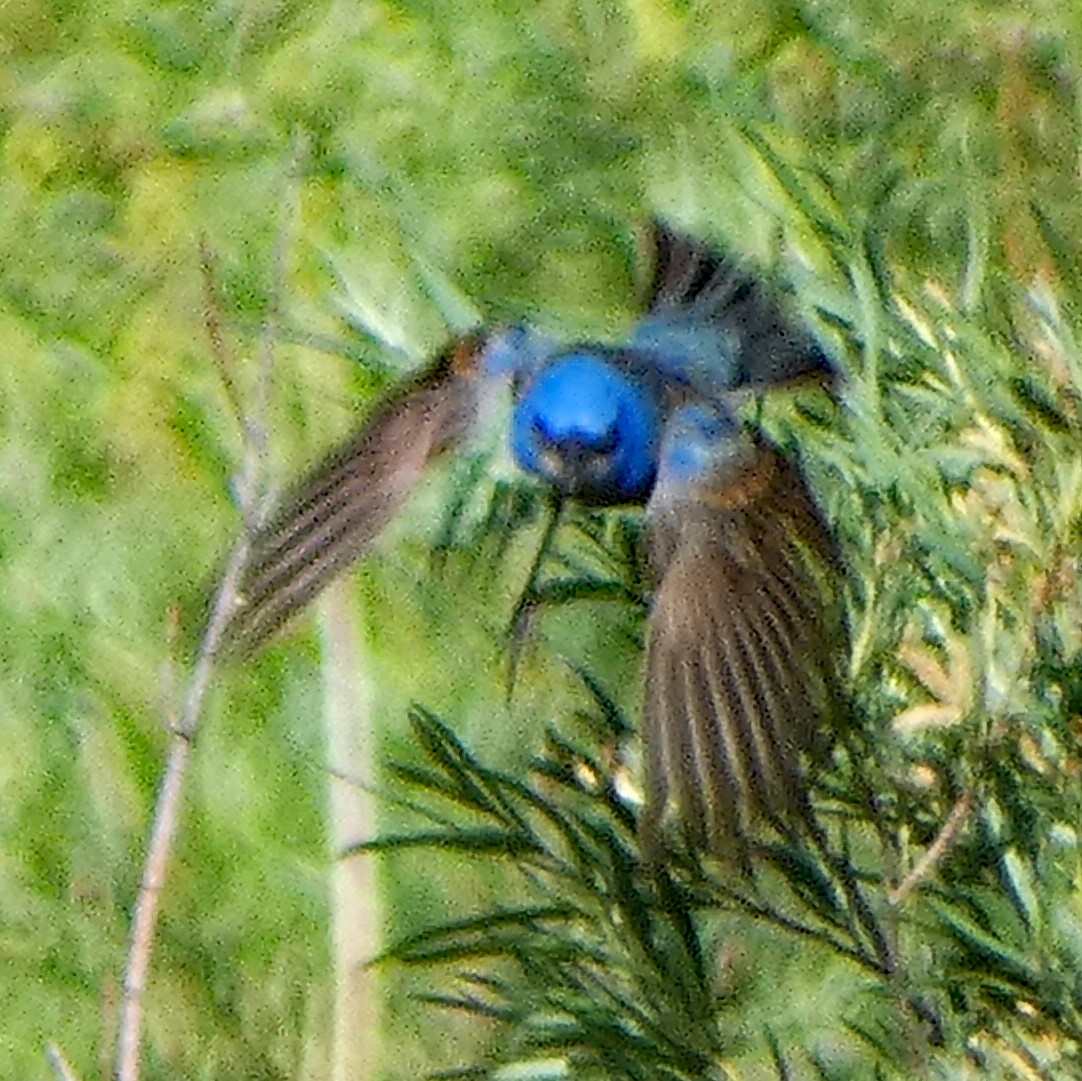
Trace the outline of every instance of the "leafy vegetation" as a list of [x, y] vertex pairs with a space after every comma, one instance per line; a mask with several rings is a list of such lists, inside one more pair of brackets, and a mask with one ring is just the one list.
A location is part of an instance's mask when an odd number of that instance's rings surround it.
[[[474, 485], [466, 466], [439, 474], [357, 579], [380, 757], [404, 764], [384, 777], [382, 889], [386, 928], [382, 991], [383, 1077], [406, 1078], [477, 1063], [506, 1077], [1067, 1077], [1079, 1073], [1079, 954], [1080, 452], [1079, 23], [1067, 5], [792, 4], [566, 3], [153, 3], [119, 0], [100, 8], [11, 2], [0, 9], [5, 66], [0, 85], [0, 281], [2, 461], [0, 472], [0, 784], [0, 1074], [46, 1077], [45, 1044], [56, 1041], [82, 1078], [110, 1073], [129, 923], [184, 668], [180, 641], [240, 524], [231, 493], [244, 442], [219, 367], [249, 401], [273, 353], [267, 471], [279, 485], [349, 429], [382, 386], [472, 320], [532, 319], [565, 336], [618, 336], [635, 312], [634, 225], [657, 211], [729, 246], [786, 287], [848, 375], [840, 406], [814, 394], [763, 405], [762, 425], [803, 460], [849, 561], [850, 687], [860, 722], [819, 789], [826, 842], [765, 853], [760, 880], [734, 883], [687, 857], [651, 875], [634, 859], [634, 744], [618, 719], [634, 717], [641, 642], [636, 586], [624, 573], [636, 523], [621, 515], [569, 525], [569, 553], [525, 614], [515, 604], [544, 527], [532, 496], [500, 480]], [[147, 1077], [330, 1077], [335, 976], [323, 647], [306, 625], [242, 671], [222, 671], [198, 740], [147, 989]], [[528, 625], [509, 698], [505, 631], [518, 614]], [[873, 927], [897, 946], [898, 971], [886, 972]], [[490, 502], [515, 530], [477, 529]]]

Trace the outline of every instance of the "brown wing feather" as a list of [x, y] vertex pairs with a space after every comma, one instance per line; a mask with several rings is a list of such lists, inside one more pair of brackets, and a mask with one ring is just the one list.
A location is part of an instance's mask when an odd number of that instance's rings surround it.
[[671, 228], [663, 222], [654, 221], [650, 233], [650, 242], [653, 249], [653, 279], [646, 298], [648, 309], [652, 311], [689, 306], [709, 287], [721, 268], [719, 256], [702, 242]]
[[647, 800], [641, 825], [647, 851], [661, 849], [665, 824], [673, 817], [692, 843], [724, 856], [745, 852], [756, 818], [795, 820], [807, 808], [807, 785], [801, 753], [812, 748], [824, 726], [832, 724], [830, 687], [840, 631], [827, 597], [830, 575], [837, 572], [831, 541], [798, 470], [771, 451], [761, 447], [763, 469], [756, 482], [746, 484], [743, 500], [732, 497], [716, 507], [690, 501], [651, 522], [652, 563], [659, 582], [654, 596], [648, 632], [643, 728]]
[[225, 648], [230, 652], [253, 653], [336, 576], [369, 551], [377, 537], [413, 491], [429, 461], [460, 441], [476, 416], [478, 388], [469, 366], [479, 344], [475, 339], [462, 339], [419, 377], [392, 392], [377, 408], [360, 433], [332, 453], [302, 481], [265, 528], [253, 539], [252, 556], [241, 584], [239, 602], [227, 630]]
[[812, 338], [787, 316], [771, 289], [725, 253], [660, 221], [654, 221], [650, 235], [653, 258], [653, 276], [646, 298], [649, 312], [690, 311], [704, 326], [712, 323], [726, 333], [733, 356], [740, 362], [740, 369], [734, 375], [733, 386], [771, 386], [811, 376], [828, 380], [834, 375], [831, 363]]

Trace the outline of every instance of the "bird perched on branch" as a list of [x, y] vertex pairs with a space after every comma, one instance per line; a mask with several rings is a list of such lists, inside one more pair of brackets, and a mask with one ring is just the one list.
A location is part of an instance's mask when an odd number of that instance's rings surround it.
[[833, 608], [838, 566], [830, 537], [798, 468], [748, 429], [736, 411], [747, 396], [815, 376], [831, 378], [831, 364], [812, 339], [793, 326], [761, 284], [708, 245], [658, 222], [652, 229], [654, 275], [643, 316], [622, 344], [564, 343], [526, 326], [468, 335], [456, 341], [426, 370], [388, 394], [358, 434], [315, 469], [256, 538], [226, 641], [232, 652], [253, 652], [336, 575], [364, 555], [413, 490], [431, 460], [466, 445], [490, 387], [511, 381], [514, 401], [508, 437], [517, 466], [568, 499], [594, 506], [633, 504], [646, 508], [648, 573], [653, 585], [647, 635], [642, 733], [645, 755], [644, 847], [659, 852], [671, 823], [696, 847], [724, 855], [745, 844], [757, 818], [792, 823], [808, 808], [805, 755], [829, 733], [838, 642]]

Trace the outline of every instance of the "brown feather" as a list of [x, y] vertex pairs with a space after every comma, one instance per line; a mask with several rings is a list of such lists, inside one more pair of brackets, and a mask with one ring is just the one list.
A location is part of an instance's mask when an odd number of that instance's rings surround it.
[[301, 482], [269, 523], [254, 537], [251, 558], [241, 584], [239, 602], [227, 630], [225, 648], [229, 652], [250, 653], [256, 650], [332, 580], [369, 551], [382, 530], [408, 499], [429, 461], [460, 443], [476, 415], [478, 400], [476, 381], [470, 376], [469, 363], [480, 342], [469, 337], [455, 344], [424, 372], [381, 402], [360, 433], [333, 452]]
[[663, 847], [665, 826], [673, 819], [692, 844], [702, 844], [715, 854], [738, 855], [745, 852], [757, 819], [796, 820], [808, 807], [807, 781], [801, 753], [814, 747], [821, 731], [836, 719], [830, 716], [832, 669], [842, 630], [829, 601], [830, 578], [838, 569], [833, 543], [798, 470], [773, 451], [760, 445], [748, 470], [726, 491], [724, 499], [688, 500], [651, 514], [651, 564], [657, 581], [648, 632], [643, 730], [645, 745], [646, 801], [641, 827], [648, 852]]
[[828, 358], [800, 325], [787, 317], [773, 290], [730, 257], [702, 241], [675, 230], [662, 221], [653, 222], [649, 244], [654, 257], [652, 281], [646, 297], [649, 312], [695, 312], [695, 318], [704, 325], [712, 324], [727, 338], [732, 355], [740, 362], [741, 370], [736, 373], [735, 386], [772, 386], [808, 378], [831, 381], [834, 373]]

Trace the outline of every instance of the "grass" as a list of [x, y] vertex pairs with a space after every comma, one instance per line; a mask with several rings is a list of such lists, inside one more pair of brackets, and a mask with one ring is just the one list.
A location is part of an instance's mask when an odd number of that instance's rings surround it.
[[[767, 429], [800, 448], [853, 567], [854, 688], [883, 733], [884, 784], [935, 830], [963, 786], [980, 786], [982, 835], [1058, 870], [1029, 891], [1019, 870], [1011, 887], [1060, 960], [1046, 970], [1067, 981], [1079, 970], [1058, 911], [1077, 912], [1078, 528], [1082, 481], [1079, 435], [1079, 23], [1063, 4], [845, 5], [543, 2], [513, 13], [498, 3], [117, 3], [102, 8], [8, 3], [0, 12], [5, 69], [0, 81], [0, 319], [7, 357], [0, 367], [0, 622], [0, 787], [0, 1074], [45, 1076], [44, 1043], [57, 1040], [84, 1079], [107, 1071], [130, 912], [180, 673], [170, 674], [170, 611], [192, 612], [239, 524], [229, 489], [242, 446], [207, 338], [200, 245], [210, 250], [227, 355], [243, 392], [250, 393], [271, 298], [280, 293], [271, 420], [271, 478], [281, 484], [348, 429], [393, 369], [416, 364], [474, 309], [493, 321], [530, 318], [566, 336], [618, 336], [634, 315], [633, 225], [661, 211], [745, 254], [784, 284], [851, 376], [843, 407], [768, 405]], [[152, 972], [146, 1077], [329, 1077], [327, 1012], [332, 987], [326, 775], [318, 644], [306, 629], [242, 672], [223, 673], [201, 736]], [[634, 685], [636, 647], [584, 615], [548, 625], [512, 709], [505, 706], [490, 618], [502, 584], [427, 581], [428, 510], [444, 501], [446, 476], [359, 577], [382, 746], [403, 749], [405, 705], [414, 698], [459, 724], [464, 738], [507, 767], [522, 766], [543, 723], [573, 710], [576, 692], [555, 654], [586, 657], [617, 686]], [[388, 934], [399, 935], [500, 896], [503, 872], [399, 856], [383, 865]], [[444, 1029], [406, 1000], [412, 974], [387, 976], [383, 1077], [413, 1077], [467, 1055], [487, 1035], [462, 1022]], [[814, 1038], [816, 1017], [794, 1009], [793, 1032]], [[814, 993], [812, 972], [793, 995]]]

